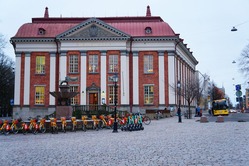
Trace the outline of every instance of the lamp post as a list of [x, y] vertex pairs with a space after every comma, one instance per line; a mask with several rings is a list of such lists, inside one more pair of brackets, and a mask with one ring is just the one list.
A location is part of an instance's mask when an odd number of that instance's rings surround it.
[[179, 103], [178, 108], [178, 112], [177, 110], [178, 116], [178, 123], [181, 123], [182, 122], [181, 117], [181, 107], [180, 109], [181, 103], [181, 85], [180, 81], [177, 82], [178, 96], [179, 101], [178, 105]]
[[113, 133], [114, 133], [118, 132], [117, 127], [117, 116], [116, 118], [117, 111], [117, 107], [116, 109], [117, 105], [117, 89], [118, 75], [116, 74], [115, 73], [113, 77], [112, 77], [114, 84], [114, 107], [115, 105], [114, 110], [114, 120]]

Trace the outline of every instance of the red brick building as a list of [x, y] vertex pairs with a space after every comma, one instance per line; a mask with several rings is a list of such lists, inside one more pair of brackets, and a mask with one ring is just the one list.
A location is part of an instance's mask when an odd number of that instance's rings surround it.
[[[23, 24], [18, 30], [15, 36], [11, 38], [11, 42], [15, 50], [16, 58], [15, 91], [13, 117], [23, 117], [50, 114], [55, 111], [55, 107], [57, 103], [54, 97], [49, 94], [49, 92], [58, 91], [60, 82], [70, 77], [72, 81], [69, 81], [71, 91], [81, 92], [75, 97], [71, 100], [71, 105], [90, 105], [94, 104], [99, 105], [103, 104], [114, 105], [114, 84], [111, 78], [116, 72], [119, 78], [118, 85], [118, 110], [125, 110], [133, 112], [138, 110], [155, 109], [163, 109], [169, 106], [175, 106], [177, 103], [177, 96], [171, 86], [176, 84], [178, 79], [182, 81], [195, 75], [195, 68], [198, 63], [184, 42], [160, 16], [151, 16], [149, 5], [146, 12], [146, 16], [132, 17], [68, 18], [59, 17], [61, 18], [49, 17], [48, 8], [45, 9], [44, 17], [40, 18], [32, 18], [32, 22]], [[182, 105], [186, 104], [183, 100]]]

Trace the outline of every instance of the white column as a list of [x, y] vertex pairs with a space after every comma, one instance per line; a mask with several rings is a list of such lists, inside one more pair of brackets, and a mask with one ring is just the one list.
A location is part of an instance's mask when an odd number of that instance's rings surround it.
[[168, 84], [168, 89], [169, 95], [168, 93], [169, 99], [169, 104], [175, 104], [176, 102], [175, 95], [176, 97], [175, 91], [170, 87], [172, 86], [174, 87], [176, 82], [175, 81], [175, 73], [176, 75], [175, 69], [176, 71], [175, 66], [175, 54], [173, 53], [168, 53], [168, 80], [169, 86]]
[[159, 52], [158, 64], [160, 65], [158, 66], [159, 72], [159, 105], [161, 104], [165, 104], [165, 75], [164, 68], [165, 70], [164, 61], [164, 52]]
[[[48, 84], [50, 84], [49, 88], [50, 86], [49, 90], [50, 92], [54, 92], [55, 90], [55, 86], [56, 70], [56, 54], [54, 53], [50, 53], [50, 83]], [[55, 97], [54, 97], [51, 95], [49, 95], [49, 105], [55, 105]]]
[[86, 80], [87, 66], [86, 68], [87, 64], [87, 60], [86, 51], [81, 51], [81, 67], [80, 71], [81, 77], [80, 83], [81, 93], [80, 97], [81, 95], [80, 105], [86, 105]]
[[24, 69], [25, 67], [24, 72], [24, 105], [29, 105], [30, 93], [30, 53], [25, 53], [25, 65]]
[[126, 51], [122, 51], [121, 54], [121, 60], [120, 65], [121, 63], [121, 69], [120, 73], [121, 75], [120, 79], [121, 89], [120, 88], [121, 96], [121, 103], [122, 105], [126, 105], [129, 104], [129, 56], [128, 58], [127, 53]]
[[138, 81], [139, 77], [139, 69], [138, 56], [138, 52], [133, 52], [133, 103], [134, 105], [138, 105], [139, 103], [139, 85]]
[[60, 68], [59, 72], [60, 74], [59, 75], [59, 79], [60, 81], [65, 80], [67, 68], [67, 59], [66, 52], [62, 52], [60, 55], [60, 67], [58, 68]]
[[101, 97], [101, 104], [103, 104], [103, 100], [105, 104], [106, 102], [106, 93], [107, 95], [106, 90], [106, 77], [107, 73], [106, 68], [106, 51], [101, 51], [101, 95], [100, 93]]
[[15, 72], [15, 84], [14, 99], [14, 105], [20, 105], [20, 93], [21, 77], [21, 54], [16, 54]]

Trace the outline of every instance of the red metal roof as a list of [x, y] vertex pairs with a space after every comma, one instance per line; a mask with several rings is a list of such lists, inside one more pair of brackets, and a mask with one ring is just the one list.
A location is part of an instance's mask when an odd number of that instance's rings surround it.
[[[106, 23], [109, 25], [121, 31], [134, 37], [139, 37], [137, 36], [143, 37], [152, 36], [150, 37], [167, 36], [174, 36], [176, 35], [172, 29], [167, 23], [163, 22], [116, 22], [112, 23]], [[54, 37], [78, 25], [77, 23], [28, 23], [21, 26], [18, 31], [14, 37]], [[38, 32], [39, 28], [42, 28], [46, 30], [46, 31], [45, 35], [38, 35]], [[147, 27], [151, 27], [152, 31], [152, 33], [150, 34], [146, 34], [145, 32], [145, 28]]]
[[[146, 16], [130, 17], [100, 17], [95, 19], [100, 20], [105, 23], [133, 37], [158, 37], [173, 36], [177, 36], [169, 25], [160, 18], [162, 17], [155, 16], [151, 16], [150, 6], [147, 6]], [[91, 18], [50, 18], [49, 15], [48, 9], [46, 6], [44, 16], [43, 18], [32, 18], [32, 23], [27, 23], [21, 26], [18, 31], [14, 37], [17, 38], [53, 38], [62, 33], [69, 30], [74, 27], [78, 25], [83, 23]], [[152, 33], [145, 33], [145, 29], [150, 26]], [[44, 35], [39, 34], [39, 29], [46, 30]]]

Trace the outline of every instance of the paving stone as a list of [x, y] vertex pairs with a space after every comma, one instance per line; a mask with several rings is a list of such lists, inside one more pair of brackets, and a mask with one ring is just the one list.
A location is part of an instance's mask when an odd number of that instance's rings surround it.
[[198, 123], [195, 118], [191, 119], [184, 119], [180, 125], [178, 122], [178, 117], [172, 117], [158, 120], [153, 120], [150, 125], [144, 125], [145, 129], [142, 131], [125, 132], [120, 130], [118, 133], [112, 133], [112, 130], [105, 129], [97, 131], [88, 130], [87, 132], [80, 131], [55, 134], [47, 133], [34, 135], [30, 133], [26, 135], [21, 134], [5, 136], [0, 134], [0, 157], [1, 165], [16, 166], [28, 166], [35, 165], [39, 166], [56, 165], [86, 165], [93, 166], [97, 165], [110, 166], [163, 166], [197, 166], [242, 166], [249, 165], [249, 161], [246, 154], [249, 154], [249, 123], [229, 122], [218, 124], [214, 122], [210, 122], [205, 124]]

